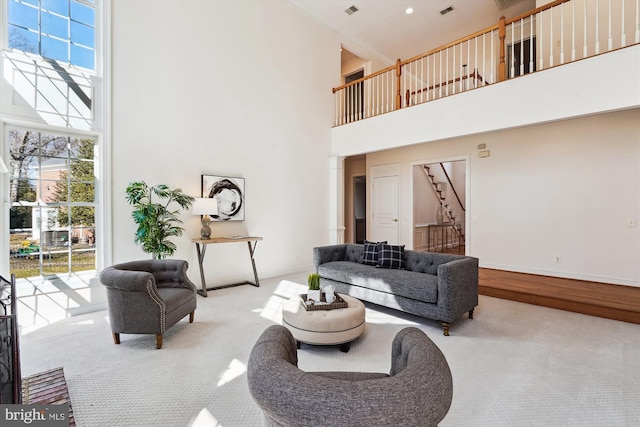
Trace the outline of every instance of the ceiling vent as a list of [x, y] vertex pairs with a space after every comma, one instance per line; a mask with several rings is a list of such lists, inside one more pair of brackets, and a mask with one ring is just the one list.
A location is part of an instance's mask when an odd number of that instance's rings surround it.
[[352, 6], [346, 9], [345, 12], [346, 13], [349, 15], [351, 15], [359, 10], [358, 8], [353, 5]]
[[523, 0], [494, 0], [499, 10], [503, 10], [522, 2]]
[[[441, 10], [440, 13], [442, 15], [444, 15], [454, 10], [452, 6], [450, 6], [445, 9]], [[495, 0], [497, 1], [499, 0]]]

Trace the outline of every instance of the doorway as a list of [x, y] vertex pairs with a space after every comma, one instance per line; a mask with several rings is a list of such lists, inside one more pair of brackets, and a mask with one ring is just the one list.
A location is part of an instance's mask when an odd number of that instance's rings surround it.
[[355, 229], [353, 238], [356, 243], [363, 244], [366, 237], [366, 175], [361, 176], [355, 176], [353, 179], [353, 206]]
[[401, 164], [392, 164], [371, 167], [372, 193], [370, 198], [371, 208], [370, 214], [372, 222], [370, 226], [371, 241], [386, 241], [390, 244], [398, 245], [401, 239], [400, 228], [400, 178]]
[[414, 235], [414, 249], [431, 252], [443, 252], [464, 254], [466, 250], [465, 240], [466, 228], [467, 159], [454, 160], [447, 160], [416, 164], [413, 167], [413, 203]]

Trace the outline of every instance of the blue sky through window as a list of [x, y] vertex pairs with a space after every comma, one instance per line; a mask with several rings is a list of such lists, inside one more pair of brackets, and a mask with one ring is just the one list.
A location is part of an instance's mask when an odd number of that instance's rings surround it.
[[94, 0], [8, 0], [9, 35], [9, 47], [40, 55], [49, 59], [90, 69], [95, 69], [95, 11]]

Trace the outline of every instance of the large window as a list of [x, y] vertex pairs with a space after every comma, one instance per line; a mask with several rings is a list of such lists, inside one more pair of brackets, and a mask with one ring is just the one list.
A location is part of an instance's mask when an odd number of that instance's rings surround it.
[[94, 0], [8, 0], [8, 47], [36, 54], [48, 59], [93, 70], [95, 69], [95, 9]]
[[92, 270], [96, 269], [96, 255], [95, 244], [97, 235], [96, 224], [96, 187], [94, 154], [95, 140], [90, 136], [65, 135], [7, 126], [5, 138], [9, 146], [8, 166], [9, 172], [10, 216], [10, 270], [18, 277], [26, 277]]

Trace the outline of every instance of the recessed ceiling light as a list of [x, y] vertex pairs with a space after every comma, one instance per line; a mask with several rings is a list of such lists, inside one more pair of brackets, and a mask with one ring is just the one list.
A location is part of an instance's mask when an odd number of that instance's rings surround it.
[[406, 14], [412, 14], [414, 10], [412, 9], [414, 8], [408, 7], [405, 11]]

